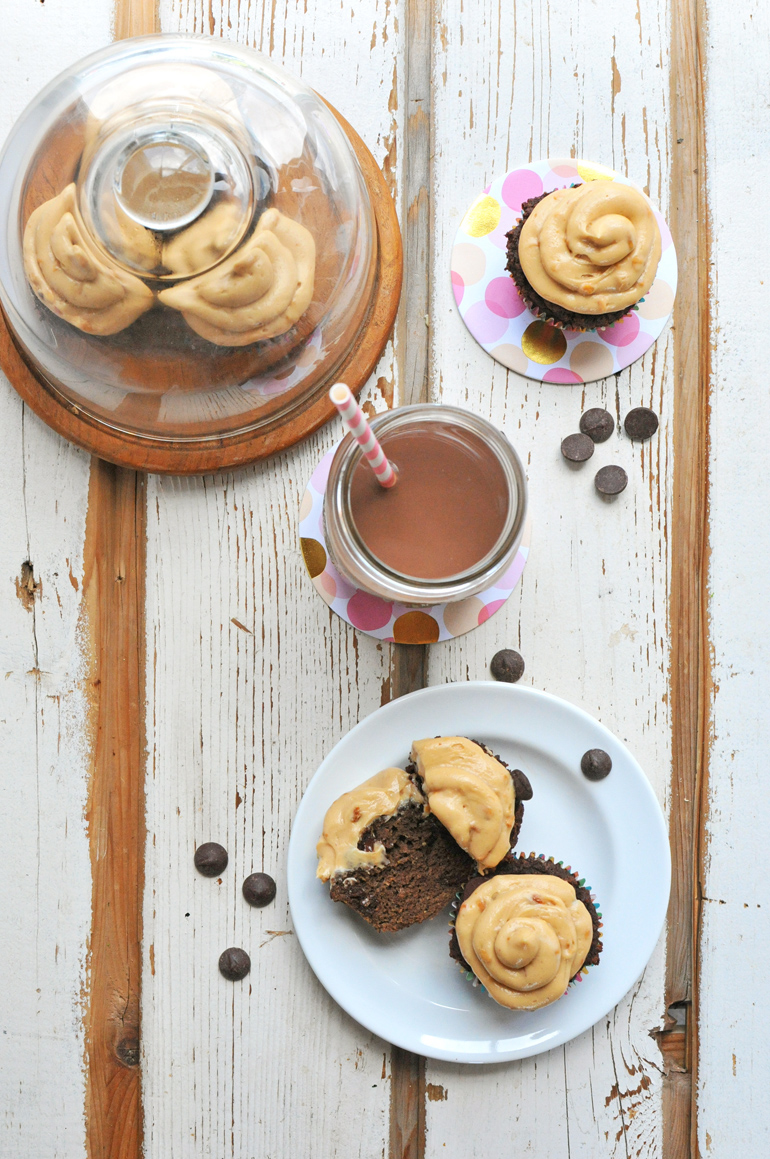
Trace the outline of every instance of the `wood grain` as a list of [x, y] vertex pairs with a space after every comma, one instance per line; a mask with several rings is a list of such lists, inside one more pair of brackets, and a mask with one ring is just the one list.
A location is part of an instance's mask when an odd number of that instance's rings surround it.
[[698, 951], [701, 915], [703, 837], [702, 818], [706, 815], [709, 711], [711, 699], [711, 660], [709, 652], [707, 597], [708, 590], [709, 418], [711, 374], [710, 309], [710, 214], [708, 205], [705, 131], [704, 6], [687, 0], [674, 0], [672, 4], [671, 111], [673, 146], [671, 173], [671, 226], [680, 254], [680, 282], [674, 314], [675, 424], [671, 595], [670, 600], [672, 737], [673, 759], [669, 821], [672, 856], [672, 891], [669, 912], [666, 969], [666, 1018], [659, 1038], [665, 1066], [663, 1093], [663, 1157], [698, 1156], [695, 1092], [697, 1084], [698, 1034]]
[[[400, 210], [404, 224], [405, 274], [404, 299], [398, 320], [400, 380], [399, 401], [401, 405], [429, 401], [430, 322], [432, 229], [432, 84], [434, 4], [415, 0], [406, 0], [402, 10], [406, 27], [404, 44], [405, 128], [403, 142], [405, 167]], [[425, 1059], [395, 1046], [391, 1050], [391, 1089], [389, 1159], [423, 1159], [425, 1152]], [[423, 645], [391, 645], [390, 700], [426, 686], [428, 646]]]
[[87, 627], [93, 650], [87, 678], [92, 732], [92, 770], [87, 817], [90, 841], [93, 890], [89, 967], [89, 1001], [86, 1019], [87, 1085], [87, 1138], [89, 1159], [137, 1159], [142, 1149], [140, 1062], [141, 913], [144, 879], [144, 671], [144, 643], [146, 539], [145, 477], [94, 459], [92, 464], [85, 543], [84, 593]]

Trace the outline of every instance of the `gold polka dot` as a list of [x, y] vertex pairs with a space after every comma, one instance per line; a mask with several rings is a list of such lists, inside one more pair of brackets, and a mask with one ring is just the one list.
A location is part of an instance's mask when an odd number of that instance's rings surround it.
[[485, 605], [476, 595], [455, 603], [449, 604], [444, 609], [443, 618], [446, 629], [454, 636], [459, 636], [478, 626], [479, 622], [479, 615]]
[[468, 210], [461, 225], [461, 229], [469, 236], [474, 237], [484, 236], [492, 232], [498, 225], [501, 215], [501, 208], [499, 203], [492, 197], [483, 194]]
[[616, 172], [608, 168], [581, 160], [576, 161], [578, 173], [584, 181], [603, 180], [614, 180], [616, 176]]
[[437, 642], [440, 634], [439, 625], [433, 617], [426, 613], [418, 611], [411, 611], [400, 616], [394, 621], [393, 634], [395, 642], [404, 643], [423, 644]]
[[570, 355], [570, 368], [585, 381], [590, 381], [608, 376], [613, 373], [614, 364], [612, 352], [604, 342], [586, 340], [577, 343], [572, 349]]
[[300, 543], [305, 565], [311, 578], [314, 578], [322, 573], [326, 565], [326, 553], [323, 545], [316, 540], [311, 538], [301, 538]]
[[534, 321], [527, 328], [522, 337], [521, 344], [523, 352], [531, 361], [544, 365], [555, 363], [563, 356], [567, 348], [566, 338], [559, 328], [543, 321]]

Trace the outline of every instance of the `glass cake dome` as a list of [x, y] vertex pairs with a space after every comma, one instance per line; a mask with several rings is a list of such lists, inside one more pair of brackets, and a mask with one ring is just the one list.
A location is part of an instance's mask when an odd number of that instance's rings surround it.
[[30, 104], [10, 133], [0, 159], [0, 300], [17, 346], [38, 380], [69, 412], [131, 440], [203, 441], [287, 423], [329, 386], [368, 321], [377, 273], [377, 227], [369, 191], [350, 134], [318, 94], [253, 50], [205, 37], [151, 36], [115, 43], [61, 74]]

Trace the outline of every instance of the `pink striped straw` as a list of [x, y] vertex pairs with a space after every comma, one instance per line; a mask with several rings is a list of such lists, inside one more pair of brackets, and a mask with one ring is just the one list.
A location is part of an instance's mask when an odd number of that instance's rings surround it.
[[337, 383], [330, 390], [329, 397], [337, 409], [345, 425], [361, 447], [364, 455], [372, 468], [379, 483], [385, 488], [390, 488], [396, 484], [397, 477], [391, 465], [385, 456], [370, 426], [347, 385], [343, 383]]

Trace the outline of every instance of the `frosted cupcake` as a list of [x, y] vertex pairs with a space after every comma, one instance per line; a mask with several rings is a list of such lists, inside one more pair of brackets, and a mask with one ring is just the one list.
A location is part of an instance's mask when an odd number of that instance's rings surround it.
[[507, 268], [528, 308], [539, 317], [563, 329], [592, 330], [608, 327], [628, 314], [650, 289], [655, 277], [661, 253], [660, 231], [648, 199], [638, 189], [610, 180], [598, 180], [536, 196], [522, 204], [522, 220], [507, 235]]
[[457, 961], [470, 980], [480, 982], [496, 1002], [511, 1010], [536, 1010], [562, 998], [570, 982], [589, 966], [598, 963], [602, 947], [600, 917], [590, 892], [570, 869], [542, 857], [509, 855], [486, 877], [474, 877], [466, 886], [459, 901], [450, 938], [450, 956]]

